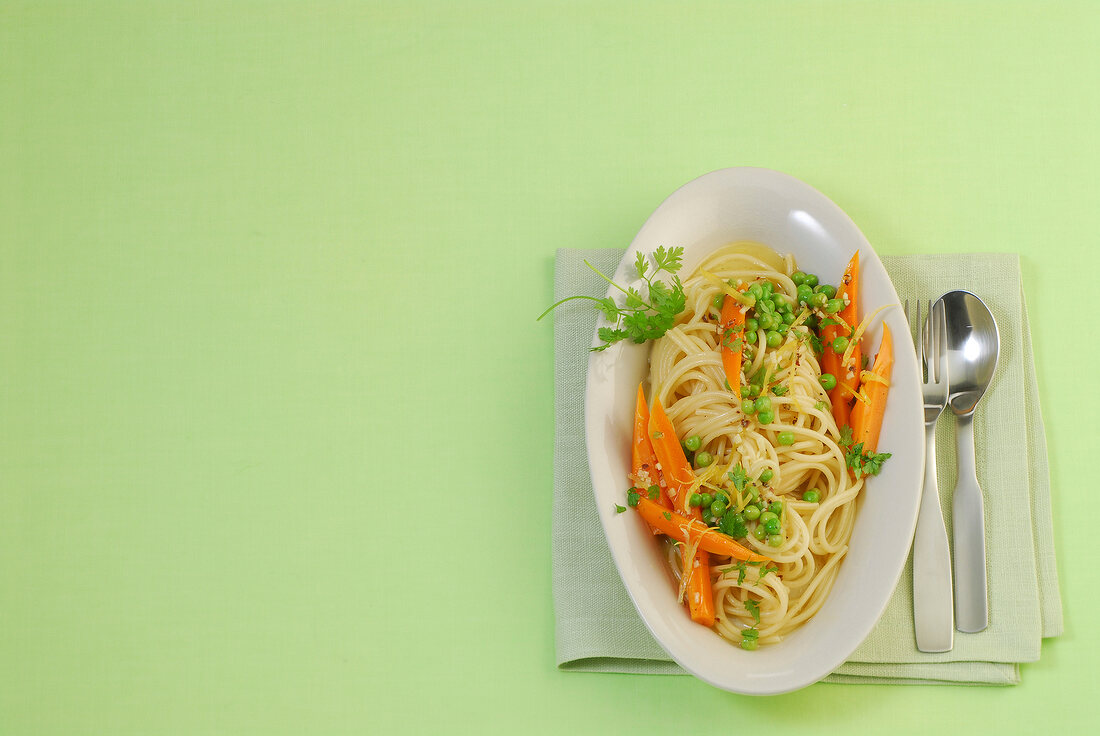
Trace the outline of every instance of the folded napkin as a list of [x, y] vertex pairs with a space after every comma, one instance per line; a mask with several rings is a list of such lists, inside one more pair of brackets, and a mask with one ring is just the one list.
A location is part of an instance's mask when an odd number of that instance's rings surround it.
[[[1006, 685], [1020, 682], [1019, 664], [1039, 659], [1041, 640], [1062, 632], [1062, 614], [1055, 561], [1047, 455], [1018, 256], [999, 253], [886, 257], [882, 259], [902, 300], [934, 299], [952, 289], [965, 288], [976, 292], [990, 308], [999, 326], [1002, 355], [991, 387], [974, 415], [978, 477], [984, 492], [990, 615], [990, 627], [977, 634], [956, 633], [953, 651], [933, 654], [917, 651], [913, 628], [911, 559], [882, 618], [865, 642], [825, 681], [848, 683], [968, 684]], [[583, 413], [587, 359], [597, 315], [590, 303], [574, 301], [557, 309], [555, 329], [556, 438], [555, 442], [552, 556], [558, 666], [568, 670], [661, 674], [685, 674], [652, 639], [629, 599], [615, 569], [597, 516], [586, 455]], [[578, 293], [603, 297], [607, 285], [582, 263], [585, 259], [604, 272], [613, 272], [623, 253], [617, 250], [558, 250], [556, 266], [555, 300]], [[937, 428], [937, 458], [942, 503], [950, 536], [950, 499], [956, 476], [954, 418], [946, 411]]]

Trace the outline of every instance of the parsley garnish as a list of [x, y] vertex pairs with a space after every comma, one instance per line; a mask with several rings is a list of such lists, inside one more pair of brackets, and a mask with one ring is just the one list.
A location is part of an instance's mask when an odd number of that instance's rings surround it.
[[744, 604], [747, 611], [752, 615], [754, 622], [758, 625], [761, 619], [760, 617], [759, 604], [757, 601], [751, 599], [747, 599]]
[[666, 521], [671, 521], [671, 513], [667, 511], [666, 511], [662, 514]]
[[778, 573], [778, 567], [773, 565], [767, 565], [760, 569], [760, 573], [758, 579], [758, 583], [771, 572], [775, 572]]
[[723, 533], [735, 539], [740, 539], [746, 537], [748, 533], [746, 525], [743, 519], [734, 513], [725, 513], [719, 521], [719, 530]]
[[739, 492], [743, 492], [750, 479], [749, 476], [740, 464], [738, 464], [733, 471], [727, 473], [728, 478], [733, 482], [735, 489]]
[[773, 394], [777, 396], [784, 396], [788, 391], [788, 387], [781, 385], [773, 385], [770, 390]]
[[591, 351], [602, 351], [619, 341], [626, 339], [639, 344], [661, 337], [673, 326], [676, 317], [686, 308], [686, 297], [679, 277], [673, 276], [671, 285], [654, 278], [663, 270], [672, 276], [682, 267], [683, 248], [659, 246], [652, 255], [653, 269], [650, 273], [650, 261], [639, 251], [634, 265], [639, 279], [645, 282], [649, 300], [644, 299], [639, 291], [633, 288], [623, 288], [593, 266], [586, 259], [585, 264], [607, 282], [626, 295], [624, 306], [620, 308], [611, 297], [599, 298], [583, 295], [568, 297], [553, 304], [538, 318], [540, 320], [562, 303], [575, 299], [585, 299], [595, 302], [597, 308], [613, 326], [598, 328], [598, 336], [605, 344], [594, 347]]
[[867, 475], [878, 475], [881, 471], [883, 463], [893, 455], [889, 453], [863, 453], [863, 443], [853, 444], [852, 429], [846, 425], [842, 430], [840, 445], [845, 451], [845, 459], [847, 467], [853, 470], [857, 479]]
[[616, 504], [615, 503], [615, 507], [616, 513], [622, 513], [626, 511], [626, 507]]
[[817, 401], [814, 406], [814, 408], [820, 411], [825, 409], [827, 406], [826, 402], [822, 401]]
[[640, 499], [640, 493], [637, 488], [630, 488], [627, 493], [627, 499], [629, 507], [637, 507]]
[[655, 485], [650, 485], [647, 490], [647, 494], [650, 500], [657, 501], [659, 498], [660, 491], [659, 486]]

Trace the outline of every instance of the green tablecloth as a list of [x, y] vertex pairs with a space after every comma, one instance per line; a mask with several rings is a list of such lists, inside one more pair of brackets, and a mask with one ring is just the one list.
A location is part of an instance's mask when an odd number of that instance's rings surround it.
[[[1100, 352], [1091, 336], [1100, 118], [1096, 7], [1094, 2], [595, 2], [83, 2], [0, 3], [0, 733], [9, 734], [667, 732], [695, 725], [785, 731], [934, 733], [980, 718], [984, 731], [1010, 733], [1037, 726], [1072, 734], [1091, 727], [1093, 674], [1100, 634], [1087, 616], [1099, 599], [1092, 483], [1100, 396], [1090, 377]], [[701, 173], [731, 165], [770, 166], [810, 182], [845, 208], [880, 253], [1020, 252], [1050, 452], [1055, 541], [1067, 624], [1013, 689], [820, 685], [771, 701], [747, 701], [685, 678], [565, 673], [555, 667], [550, 565], [553, 332], [534, 319], [551, 300], [555, 249], [624, 247], [666, 194]]]

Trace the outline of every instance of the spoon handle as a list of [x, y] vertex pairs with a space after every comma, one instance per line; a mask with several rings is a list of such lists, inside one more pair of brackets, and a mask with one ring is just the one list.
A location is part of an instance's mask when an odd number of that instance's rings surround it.
[[953, 522], [955, 599], [957, 630], [970, 633], [982, 631], [988, 626], [988, 608], [983, 496], [977, 479], [974, 442], [973, 413], [957, 415], [957, 442], [958, 478], [952, 501]]

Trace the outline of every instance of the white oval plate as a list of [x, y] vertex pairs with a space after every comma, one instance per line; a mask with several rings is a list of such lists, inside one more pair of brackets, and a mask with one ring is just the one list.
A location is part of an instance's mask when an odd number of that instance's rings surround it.
[[[918, 365], [901, 308], [881, 312], [895, 337], [895, 363], [879, 449], [893, 455], [865, 486], [848, 554], [826, 603], [814, 617], [780, 643], [745, 652], [708, 629], [691, 622], [685, 608], [676, 601], [677, 586], [658, 545], [635, 513], [616, 514], [614, 506], [622, 504], [629, 471], [632, 418], [637, 386], [648, 370], [649, 345], [617, 344], [604, 352], [591, 354], [587, 379], [586, 426], [588, 456], [598, 509], [612, 555], [630, 597], [655, 639], [684, 669], [718, 688], [745, 694], [779, 694], [817, 682], [842, 664], [868, 635], [886, 607], [904, 568], [914, 531], [919, 502], [924, 452], [923, 414]], [[812, 187], [790, 176], [767, 169], [731, 168], [712, 172], [686, 184], [665, 200], [643, 225], [613, 276], [619, 284], [634, 283], [633, 262], [638, 251], [650, 253], [659, 245], [686, 248], [681, 275], [689, 274], [708, 252], [732, 241], [753, 240], [794, 256], [802, 270], [819, 274], [824, 282], [838, 282], [851, 255], [860, 250], [860, 315], [865, 315], [882, 305], [898, 305], [898, 296], [880, 260], [857, 227], [838, 206]], [[870, 344], [877, 346], [881, 327], [869, 328]], [[609, 289], [608, 296], [622, 297], [618, 290]]]

